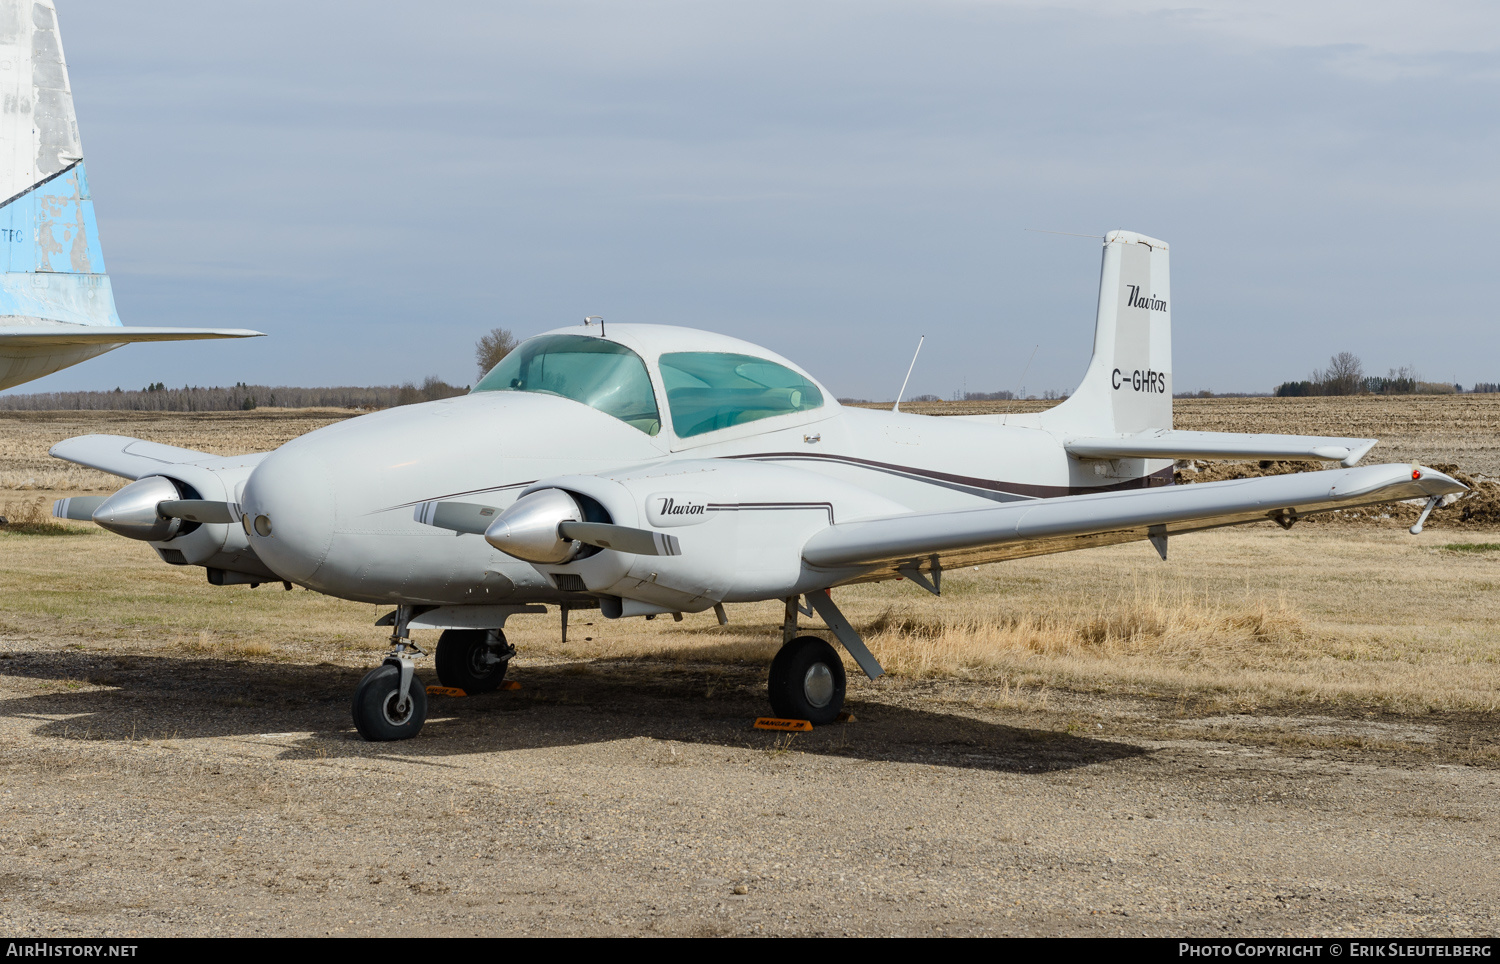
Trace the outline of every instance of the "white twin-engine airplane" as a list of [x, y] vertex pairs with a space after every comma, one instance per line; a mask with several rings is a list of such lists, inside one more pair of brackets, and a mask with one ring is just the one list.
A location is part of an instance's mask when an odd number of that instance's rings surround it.
[[[354, 692], [353, 721], [367, 740], [411, 738], [424, 724], [427, 693], [413, 678], [413, 627], [443, 629], [434, 655], [439, 682], [473, 693], [497, 688], [513, 654], [502, 629], [511, 615], [546, 611], [597, 608], [609, 619], [716, 610], [722, 622], [726, 603], [785, 600], [784, 644], [770, 665], [769, 698], [776, 715], [822, 723], [835, 720], [846, 692], [843, 662], [828, 641], [798, 632], [799, 615], [817, 615], [871, 679], [883, 670], [828, 593], [834, 587], [903, 576], [936, 595], [945, 569], [1146, 539], [1165, 557], [1169, 536], [1270, 518], [1288, 528], [1305, 514], [1396, 500], [1427, 499], [1428, 509], [1465, 487], [1441, 473], [1411, 464], [1353, 467], [1375, 440], [1174, 431], [1172, 413], [1167, 244], [1119, 230], [1105, 238], [1093, 359], [1075, 395], [1043, 414], [940, 417], [842, 407], [809, 373], [774, 353], [731, 337], [684, 328], [624, 324], [555, 330], [524, 341], [464, 397], [384, 410], [325, 427], [266, 453], [227, 458], [118, 436], [83, 436], [58, 443], [53, 456], [136, 480], [107, 498], [61, 500], [54, 511], [151, 544], [168, 564], [203, 566], [215, 586], [280, 580], [341, 598], [390, 604], [393, 652]], [[1173, 486], [1172, 459], [1327, 459], [1347, 468], [1245, 480]]]
[[122, 326], [100, 248], [92, 199], [87, 182], [71, 89], [52, 0], [0, 0], [0, 391], [44, 376], [132, 342], [252, 337], [263, 333], [244, 329], [150, 328]]

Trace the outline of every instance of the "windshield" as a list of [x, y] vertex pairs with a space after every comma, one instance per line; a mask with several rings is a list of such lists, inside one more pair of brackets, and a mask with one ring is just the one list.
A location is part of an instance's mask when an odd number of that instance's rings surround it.
[[548, 335], [527, 340], [511, 352], [474, 387], [473, 392], [520, 391], [555, 395], [575, 400], [617, 418], [654, 437], [662, 424], [645, 364], [637, 354], [616, 343], [599, 338], [570, 335]]
[[659, 365], [676, 434], [680, 437], [688, 437], [769, 417], [814, 409], [822, 406], [823, 399], [818, 387], [805, 377], [786, 367], [761, 358], [741, 354], [700, 352], [696, 353], [668, 353], [660, 357]]

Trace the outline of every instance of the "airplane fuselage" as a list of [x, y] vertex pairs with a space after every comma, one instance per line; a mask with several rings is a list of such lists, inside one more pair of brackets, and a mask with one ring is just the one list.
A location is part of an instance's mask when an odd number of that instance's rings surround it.
[[[552, 576], [581, 566], [542, 568], [509, 557], [475, 535], [455, 535], [414, 521], [415, 507], [451, 499], [505, 508], [537, 482], [583, 476], [627, 476], [644, 466], [662, 481], [629, 488], [630, 508], [611, 503], [611, 515], [626, 524], [676, 521], [647, 518], [668, 499], [679, 510], [716, 517], [671, 529], [686, 536], [709, 535], [703, 523], [733, 516], [741, 542], [747, 528], [783, 530], [788, 562], [779, 585], [756, 585], [756, 598], [792, 592], [802, 578], [795, 551], [809, 532], [835, 521], [982, 507], [1004, 502], [1169, 483], [1170, 461], [1134, 459], [1084, 462], [1069, 457], [1055, 433], [994, 418], [945, 418], [844, 407], [831, 400], [814, 412], [776, 417], [718, 434], [733, 436], [690, 445], [665, 433], [654, 437], [570, 399], [538, 394], [506, 392], [477, 394], [373, 413], [310, 433], [273, 452], [251, 472], [240, 499], [247, 537], [257, 555], [280, 577], [330, 595], [377, 602], [435, 604], [555, 602], [566, 597]], [[675, 603], [691, 610], [746, 595], [742, 587], [716, 599], [711, 592]], [[253, 523], [264, 515], [270, 536], [259, 536]]]

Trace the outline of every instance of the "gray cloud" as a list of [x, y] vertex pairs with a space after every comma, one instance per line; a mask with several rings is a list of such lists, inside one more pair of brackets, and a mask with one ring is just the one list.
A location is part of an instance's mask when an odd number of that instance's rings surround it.
[[71, 1], [59, 11], [106, 255], [126, 323], [248, 325], [273, 334], [254, 344], [130, 347], [36, 383], [28, 390], [245, 381], [314, 384], [470, 379], [472, 341], [495, 324], [528, 334], [590, 315], [714, 328], [764, 343], [805, 364], [839, 393], [888, 398], [898, 386], [918, 334], [929, 335], [911, 392], [1015, 388], [1034, 346], [1028, 389], [1071, 389], [1087, 359], [1097, 278], [1097, 242], [1025, 232], [1030, 227], [1097, 234], [1125, 226], [1172, 242], [1177, 386], [1261, 391], [1351, 349], [1372, 368], [1414, 363], [1432, 378], [1499, 381], [1484, 229], [1497, 213], [1493, 106], [1499, 60], [1485, 9], [1453, 4], [1336, 18], [1290, 5], [1041, 5], [1005, 3], [554, 3], [150, 5]]

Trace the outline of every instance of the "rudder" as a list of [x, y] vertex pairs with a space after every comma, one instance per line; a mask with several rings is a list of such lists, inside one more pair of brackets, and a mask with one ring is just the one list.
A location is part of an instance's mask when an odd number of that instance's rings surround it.
[[1149, 429], [1172, 428], [1172, 405], [1169, 249], [1165, 242], [1129, 231], [1118, 230], [1107, 233], [1104, 241], [1093, 356], [1081, 384], [1069, 399], [1039, 417], [1038, 425], [1052, 430], [1096, 434], [1132, 434]]

